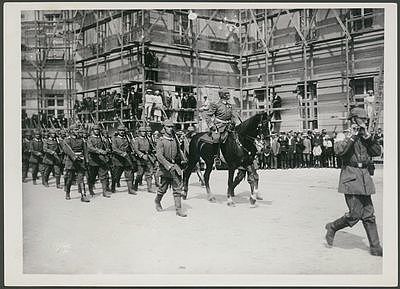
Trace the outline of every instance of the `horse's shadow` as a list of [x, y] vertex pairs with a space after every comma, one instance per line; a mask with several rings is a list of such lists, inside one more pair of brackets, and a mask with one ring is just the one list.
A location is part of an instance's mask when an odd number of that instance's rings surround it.
[[336, 233], [333, 246], [344, 249], [360, 249], [365, 251], [369, 251], [369, 248], [363, 241], [364, 238], [354, 234], [348, 232], [342, 231], [340, 231]]

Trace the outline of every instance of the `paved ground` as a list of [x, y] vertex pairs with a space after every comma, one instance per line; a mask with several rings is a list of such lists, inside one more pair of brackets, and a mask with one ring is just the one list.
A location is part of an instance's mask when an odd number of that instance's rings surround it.
[[[109, 199], [104, 199], [99, 192], [90, 203], [81, 203], [77, 193], [73, 190], [71, 201], [66, 201], [62, 190], [33, 186], [30, 182], [23, 185], [24, 231], [24, 273], [34, 273], [133, 274], [137, 273], [244, 274], [380, 274], [382, 270], [382, 259], [368, 254], [368, 243], [362, 224], [337, 233], [334, 248], [326, 248], [324, 244], [324, 224], [343, 214], [346, 210], [343, 195], [336, 193], [339, 169], [296, 169], [290, 170], [260, 171], [260, 187], [265, 201], [259, 201], [257, 208], [251, 208], [248, 201], [249, 187], [244, 181], [237, 189], [236, 207], [232, 208], [226, 205], [225, 199], [227, 171], [213, 171], [211, 186], [217, 195], [218, 203], [210, 203], [205, 199], [205, 190], [198, 185], [196, 176], [192, 176], [188, 200], [183, 202], [189, 216], [185, 218], [175, 217], [172, 194], [168, 193], [163, 199], [164, 212], [156, 213], [153, 203], [154, 195], [141, 190], [137, 196], [128, 195], [125, 185]], [[377, 168], [375, 178], [378, 194], [373, 197], [375, 206], [379, 232], [382, 240], [382, 168]]]

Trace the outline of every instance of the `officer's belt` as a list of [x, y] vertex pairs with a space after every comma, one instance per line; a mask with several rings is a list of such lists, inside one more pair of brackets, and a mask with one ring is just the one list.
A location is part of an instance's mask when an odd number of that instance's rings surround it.
[[369, 163], [363, 162], [352, 162], [346, 165], [357, 168], [368, 168]]
[[217, 118], [214, 119], [217, 121], [223, 123], [229, 123], [230, 121], [231, 120], [227, 120], [227, 121]]

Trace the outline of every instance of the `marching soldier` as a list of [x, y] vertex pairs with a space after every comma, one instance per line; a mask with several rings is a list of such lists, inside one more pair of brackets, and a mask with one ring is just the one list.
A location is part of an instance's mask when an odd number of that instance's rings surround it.
[[367, 235], [370, 245], [370, 254], [378, 256], [382, 256], [383, 254], [379, 239], [376, 223], [371, 195], [375, 193], [375, 188], [372, 177], [374, 167], [371, 157], [379, 156], [381, 151], [380, 145], [374, 137], [369, 133], [366, 125], [368, 118], [366, 111], [362, 108], [356, 107], [351, 110], [348, 118], [351, 123], [350, 131], [345, 135], [338, 136], [334, 146], [335, 153], [342, 158], [342, 166], [340, 175], [338, 191], [344, 194], [346, 203], [350, 211], [340, 218], [326, 225], [326, 240], [329, 246], [333, 245], [334, 236], [337, 231], [346, 227], [352, 227], [361, 220]]
[[215, 162], [218, 166], [221, 162], [219, 157], [220, 147], [220, 143], [224, 143], [227, 139], [229, 126], [231, 126], [235, 119], [232, 106], [229, 102], [230, 95], [228, 90], [223, 90], [219, 92], [220, 100], [215, 103], [211, 103], [208, 110], [205, 113], [205, 117], [207, 124], [210, 129], [212, 140], [213, 143], [218, 144], [217, 151], [215, 158]]
[[56, 188], [61, 189], [60, 183], [61, 171], [60, 167], [61, 163], [60, 153], [61, 151], [60, 144], [57, 138], [56, 132], [53, 128], [49, 132], [49, 138], [43, 141], [43, 150], [45, 154], [43, 161], [43, 167], [42, 184], [46, 187], [48, 187], [48, 181], [50, 173], [54, 170], [54, 175], [56, 179]]
[[22, 182], [26, 183], [27, 174], [28, 176], [29, 167], [30, 149], [30, 145], [31, 131], [28, 130], [23, 132], [22, 149]]
[[185, 217], [187, 216], [183, 211], [181, 205], [182, 177], [182, 171], [179, 165], [181, 161], [178, 144], [173, 135], [173, 122], [167, 119], [164, 123], [165, 134], [158, 140], [156, 150], [156, 156], [160, 164], [160, 168], [162, 173], [161, 178], [161, 183], [155, 199], [156, 211], [162, 211], [161, 201], [170, 184], [172, 187], [176, 211], [176, 214], [181, 217]]
[[114, 137], [112, 141], [113, 159], [114, 170], [111, 188], [111, 190], [114, 194], [117, 180], [117, 177], [121, 175], [123, 170], [128, 188], [128, 194], [137, 194], [133, 188], [133, 170], [134, 166], [133, 161], [131, 157], [132, 151], [126, 134], [127, 128], [123, 125], [118, 126], [118, 134]]
[[33, 184], [36, 185], [37, 176], [39, 171], [39, 166], [41, 165], [43, 158], [43, 142], [41, 138], [41, 134], [40, 130], [35, 130], [34, 133], [34, 137], [30, 143], [30, 151], [31, 155], [30, 156], [29, 161], [32, 171], [32, 176]]
[[94, 196], [93, 188], [96, 181], [96, 177], [98, 174], [102, 187], [102, 191], [103, 197], [109, 198], [110, 196], [107, 191], [109, 175], [108, 174], [108, 167], [110, 160], [108, 156], [109, 151], [100, 134], [100, 126], [97, 124], [93, 126], [93, 134], [88, 138], [87, 145], [89, 158], [88, 165], [88, 183], [90, 195]]
[[150, 139], [145, 135], [147, 134], [146, 127], [143, 126], [139, 128], [139, 134], [136, 138], [134, 142], [134, 148], [135, 152], [138, 157], [138, 170], [137, 174], [133, 188], [136, 192], [138, 190], [138, 186], [139, 182], [143, 177], [145, 175], [147, 186], [147, 191], [153, 194], [152, 185], [152, 162], [154, 162], [152, 154]]
[[86, 195], [84, 180], [85, 173], [86, 169], [86, 151], [84, 139], [82, 137], [82, 133], [78, 126], [72, 125], [70, 129], [71, 135], [63, 141], [63, 149], [66, 155], [65, 167], [66, 171], [66, 199], [70, 201], [70, 189], [75, 176], [78, 187], [78, 192], [80, 193], [82, 202], [90, 202]]

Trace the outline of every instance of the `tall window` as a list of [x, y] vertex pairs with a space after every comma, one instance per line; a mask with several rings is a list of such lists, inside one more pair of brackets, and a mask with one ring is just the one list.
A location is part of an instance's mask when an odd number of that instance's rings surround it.
[[189, 43], [187, 36], [188, 24], [189, 26], [188, 14], [180, 12], [185, 10], [177, 10], [173, 15], [173, 22], [174, 42], [175, 44], [188, 45]]
[[303, 129], [314, 129], [318, 128], [318, 111], [317, 88], [317, 82], [307, 82], [307, 92], [305, 93], [304, 83], [298, 84], [296, 92], [299, 103], [300, 109], [300, 117], [302, 120], [302, 125]]
[[368, 77], [370, 78], [363, 78], [355, 79], [351, 80], [350, 85], [351, 88], [353, 92], [353, 98], [355, 102], [356, 102], [358, 106], [364, 107], [364, 99], [368, 94], [368, 90], [373, 90], [374, 88], [374, 81], [373, 77]]
[[371, 28], [373, 23], [373, 16], [372, 18], [373, 13], [373, 9], [369, 8], [364, 8], [360, 9], [351, 9], [350, 12], [351, 18], [352, 18], [350, 26], [350, 30], [354, 32], [355, 31], [363, 30], [364, 29]]
[[47, 113], [48, 115], [59, 116], [61, 113], [63, 116], [64, 112], [64, 96], [61, 94], [57, 94], [55, 95], [47, 95], [46, 106], [49, 110], [47, 110]]

